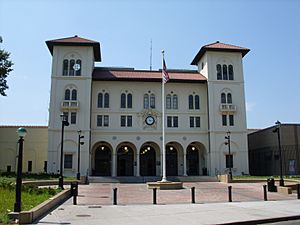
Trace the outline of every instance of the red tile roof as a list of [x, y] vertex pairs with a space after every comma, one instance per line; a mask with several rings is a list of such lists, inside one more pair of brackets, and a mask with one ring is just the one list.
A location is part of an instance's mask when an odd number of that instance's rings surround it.
[[[142, 81], [157, 82], [161, 82], [162, 78], [162, 71], [149, 71], [143, 70], [125, 69], [103, 68], [99, 67], [94, 69], [92, 77], [93, 77], [93, 80], [98, 80], [121, 81]], [[170, 82], [197, 82], [204, 83], [207, 79], [203, 75], [196, 71], [186, 70], [169, 70], [168, 73], [170, 78]]]
[[79, 37], [76, 34], [74, 37], [70, 37], [58, 39], [50, 40], [46, 41], [46, 43], [51, 54], [53, 54], [53, 46], [92, 46], [94, 50], [94, 53], [95, 61], [101, 62], [101, 54], [100, 47], [100, 43], [95, 41]]
[[238, 52], [242, 53], [242, 57], [244, 57], [250, 50], [250, 49], [242, 47], [229, 44], [222, 43], [218, 41], [213, 43], [205, 45], [201, 48], [193, 60], [191, 64], [192, 65], [196, 65], [205, 53], [207, 51], [213, 51], [230, 52]]

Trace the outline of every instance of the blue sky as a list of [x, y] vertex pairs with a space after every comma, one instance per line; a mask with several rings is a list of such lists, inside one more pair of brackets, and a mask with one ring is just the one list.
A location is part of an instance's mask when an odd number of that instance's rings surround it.
[[299, 87], [300, 79], [300, 18], [300, 1], [294, 0], [262, 0], [242, 1], [234, 0], [230, 1], [212, 0], [203, 1], [197, 0], [175, 1], [117, 0], [98, 1], [60, 0], [43, 1], [33, 0], [0, 0], [0, 34], [4, 41], [0, 47], [12, 53], [11, 57], [15, 64], [14, 70], [10, 75], [8, 81], [9, 89], [6, 97], [0, 97], [0, 125], [47, 125], [50, 87], [51, 56], [45, 44], [46, 40], [61, 38], [76, 35], [97, 41], [101, 43], [102, 59], [101, 66], [118, 66], [133, 67], [137, 69], [149, 69], [150, 47], [150, 39], [153, 43], [153, 69], [159, 69], [161, 64], [161, 49], [165, 50], [165, 55], [168, 68], [181, 69], [197, 69], [189, 64], [203, 45], [218, 41], [252, 49], [244, 58], [244, 69], [247, 110], [247, 128], [263, 128], [274, 124], [276, 120], [287, 123], [300, 123]]

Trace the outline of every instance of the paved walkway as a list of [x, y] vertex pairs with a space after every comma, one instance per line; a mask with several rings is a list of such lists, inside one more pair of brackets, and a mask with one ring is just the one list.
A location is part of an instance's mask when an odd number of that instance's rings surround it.
[[[228, 202], [227, 189], [228, 185], [223, 183], [207, 182], [200, 183], [184, 183], [185, 189], [179, 190], [157, 190], [157, 205], [152, 205], [152, 190], [148, 190], [145, 184], [113, 184], [95, 183], [88, 185], [83, 185], [79, 186], [79, 190], [78, 205], [72, 205], [72, 199], [69, 200], [42, 219], [37, 224], [41, 225], [68, 224], [76, 225], [83, 224], [116, 225], [147, 225], [153, 224], [157, 225], [161, 224], [165, 225], [184, 224], [194, 225], [203, 224], [223, 224], [234, 223], [239, 224], [243, 221], [262, 220], [280, 217], [292, 217], [297, 216], [300, 220], [300, 200], [297, 200], [296, 194], [288, 195], [268, 192], [268, 199], [271, 201], [263, 201], [262, 183], [242, 184], [230, 184], [232, 188], [233, 203]], [[112, 205], [112, 188], [118, 187], [118, 205]], [[196, 187], [196, 204], [191, 204], [191, 194], [190, 187]]]

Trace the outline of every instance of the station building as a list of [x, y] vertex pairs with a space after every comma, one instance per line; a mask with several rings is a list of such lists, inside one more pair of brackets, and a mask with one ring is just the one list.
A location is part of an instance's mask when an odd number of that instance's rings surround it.
[[[101, 50], [99, 42], [75, 36], [71, 37], [45, 41], [52, 56], [51, 87], [48, 134], [48, 173], [59, 173], [60, 162], [62, 123], [59, 115], [64, 114], [68, 119], [69, 125], [64, 128], [63, 153], [64, 175], [75, 176], [78, 166], [78, 129], [82, 132], [84, 144], [80, 146], [80, 175], [97, 176], [162, 176], [162, 170], [162, 74], [161, 70], [155, 71], [95, 66], [95, 62], [101, 62]], [[243, 67], [243, 57], [248, 53], [249, 49], [219, 42], [215, 42], [202, 47], [194, 58], [191, 64], [195, 66], [195, 70], [168, 70], [170, 79], [165, 85], [165, 136], [167, 176], [212, 176], [228, 172], [228, 165], [232, 162], [234, 174], [248, 173], [248, 154]], [[224, 138], [229, 130], [231, 137], [231, 150], [230, 155]]]

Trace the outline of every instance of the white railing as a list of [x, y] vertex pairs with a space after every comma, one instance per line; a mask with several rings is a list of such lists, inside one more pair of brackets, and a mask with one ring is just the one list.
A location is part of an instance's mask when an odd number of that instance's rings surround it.
[[232, 104], [220, 104], [220, 111], [223, 112], [235, 112], [237, 108], [236, 105]]
[[61, 108], [64, 109], [79, 109], [79, 101], [69, 100], [63, 100], [61, 104]]

